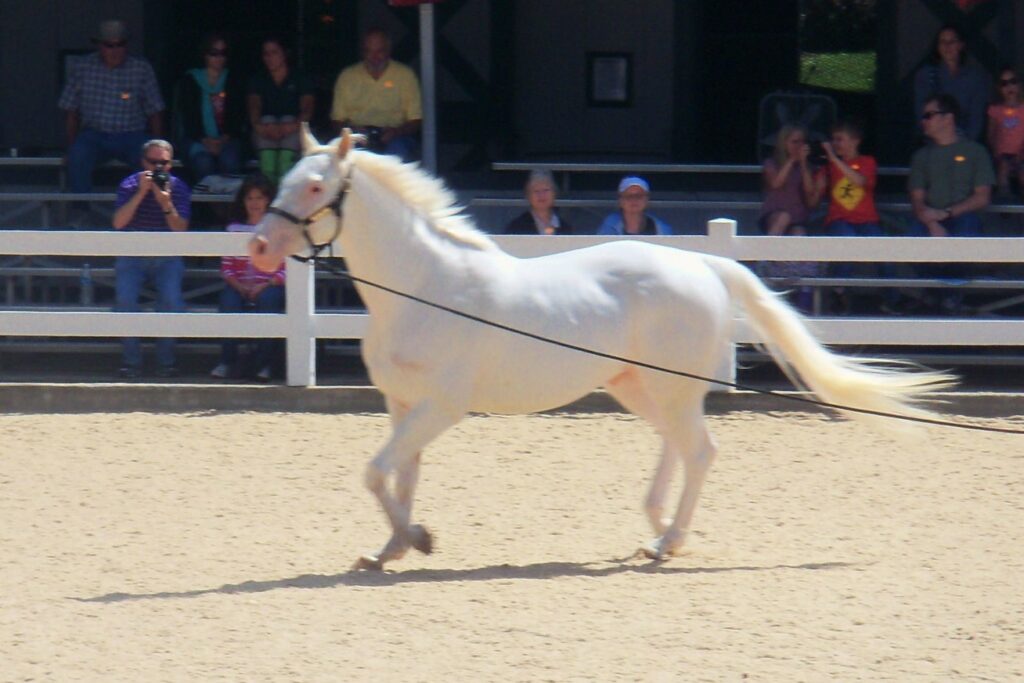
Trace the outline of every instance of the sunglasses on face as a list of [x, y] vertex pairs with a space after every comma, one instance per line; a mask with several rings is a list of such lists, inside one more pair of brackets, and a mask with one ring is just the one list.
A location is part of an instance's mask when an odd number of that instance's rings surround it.
[[211, 49], [206, 52], [206, 56], [215, 57], [222, 57], [227, 56], [227, 49]]
[[922, 120], [931, 120], [935, 116], [946, 114], [949, 112], [938, 110], [940, 111], [933, 111], [923, 112], [921, 116]]
[[1001, 86], [1014, 85], [1020, 82], [1018, 78], [1014, 77], [1007, 78], [1001, 79], [999, 82]]
[[171, 161], [160, 159], [143, 158], [146, 163], [147, 163], [157, 167], [163, 167], [169, 165]]
[[107, 49], [115, 49], [122, 48], [126, 47], [128, 41], [122, 40], [118, 41], [105, 41], [100, 44]]

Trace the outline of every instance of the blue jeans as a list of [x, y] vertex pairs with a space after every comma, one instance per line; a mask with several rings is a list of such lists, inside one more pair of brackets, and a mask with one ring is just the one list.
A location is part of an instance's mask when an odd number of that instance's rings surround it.
[[399, 157], [406, 163], [418, 160], [420, 152], [420, 145], [416, 136], [408, 135], [396, 137], [383, 148], [382, 153]]
[[[939, 222], [946, 229], [951, 237], [977, 237], [981, 236], [982, 225], [979, 215], [973, 211]], [[908, 236], [922, 236], [926, 237], [930, 235], [925, 225], [919, 221], [915, 221], [910, 227], [907, 233]]]
[[[883, 237], [885, 234], [878, 223], [869, 223], [857, 224], [844, 221], [834, 221], [826, 226], [831, 236], [838, 237]], [[844, 262], [834, 262], [831, 268], [833, 275], [840, 278], [847, 278], [853, 276], [856, 264]], [[878, 268], [879, 274], [883, 277], [893, 277], [895, 273], [893, 266], [887, 263], [879, 263]]]
[[[184, 264], [182, 257], [133, 257], [120, 256], [115, 259], [116, 293], [115, 312], [136, 312], [140, 310], [139, 300], [143, 286], [150, 281], [157, 291], [156, 310], [162, 312], [183, 312], [185, 308], [182, 292], [182, 283]], [[125, 337], [122, 341], [124, 366], [136, 369], [142, 368], [141, 344], [139, 338]], [[159, 338], [156, 344], [157, 361], [162, 368], [172, 367], [175, 363], [175, 338]]]
[[[944, 263], [916, 266], [915, 270], [918, 277], [959, 279], [968, 278], [975, 274], [976, 268], [970, 264]], [[970, 212], [939, 222], [947, 231], [951, 237], [980, 237], [982, 233], [982, 227], [980, 216], [974, 212]], [[941, 298], [941, 305], [944, 310], [955, 311], [959, 309], [964, 297], [964, 293], [959, 291], [943, 294]], [[915, 221], [908, 230], [907, 235], [915, 237], [926, 237], [930, 235], [926, 226], [919, 221]]]
[[84, 193], [92, 191], [92, 174], [95, 167], [111, 159], [118, 159], [134, 170], [138, 170], [140, 162], [142, 145], [149, 139], [146, 130], [110, 133], [87, 129], [80, 131], [68, 151], [67, 164], [70, 192]]
[[[278, 285], [267, 286], [258, 296], [255, 301], [248, 301], [235, 289], [226, 283], [220, 294], [220, 311], [227, 313], [253, 312], [258, 313], [282, 313], [285, 308], [285, 287]], [[280, 339], [262, 339], [257, 342], [256, 359], [257, 370], [267, 367], [274, 361], [274, 356], [283, 347]], [[223, 341], [221, 362], [230, 367], [237, 365], [239, 340], [231, 339]]]
[[186, 151], [188, 162], [193, 178], [193, 182], [198, 182], [207, 176], [218, 173], [225, 174], [238, 174], [241, 170], [241, 146], [239, 140], [231, 139], [223, 145], [219, 156], [212, 155], [200, 142], [185, 139], [182, 144], [182, 149]]
[[[982, 233], [982, 227], [980, 216], [974, 212], [970, 212], [939, 222], [946, 229], [951, 237], [980, 237]], [[972, 276], [972, 269], [971, 265], [951, 263], [919, 266], [919, 276], [938, 278], [963, 278]], [[926, 226], [919, 221], [915, 221], [908, 230], [907, 235], [914, 237], [925, 237], [930, 236]]]

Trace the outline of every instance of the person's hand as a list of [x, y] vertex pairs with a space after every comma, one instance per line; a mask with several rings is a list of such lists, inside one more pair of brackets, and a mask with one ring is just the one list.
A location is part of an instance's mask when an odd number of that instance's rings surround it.
[[952, 217], [946, 209], [938, 209], [930, 207], [926, 207], [921, 213], [920, 218], [925, 224], [933, 223], [938, 224], [942, 221]]
[[169, 178], [165, 189], [162, 189], [153, 181], [151, 173], [147, 172], [150, 191], [153, 193], [154, 197], [164, 212], [170, 211], [173, 206], [171, 195], [172, 186]]
[[205, 137], [202, 141], [204, 148], [209, 152], [215, 156], [219, 156], [223, 146], [223, 140], [220, 138]]
[[933, 237], [948, 237], [950, 232], [936, 220], [925, 222], [925, 224], [930, 234]]
[[270, 283], [269, 281], [265, 281], [265, 282], [252, 285], [247, 296], [248, 300], [255, 302], [261, 293], [268, 287]]
[[797, 153], [797, 161], [802, 164], [806, 164], [810, 154], [810, 145], [805, 143], [806, 144], [801, 145]]
[[139, 172], [138, 187], [137, 193], [144, 196], [151, 191], [155, 186], [152, 179], [152, 172], [148, 171]]
[[830, 160], [834, 161], [838, 160], [838, 158], [834, 151], [832, 144], [828, 141], [823, 141], [821, 144], [823, 149], [827, 156]]

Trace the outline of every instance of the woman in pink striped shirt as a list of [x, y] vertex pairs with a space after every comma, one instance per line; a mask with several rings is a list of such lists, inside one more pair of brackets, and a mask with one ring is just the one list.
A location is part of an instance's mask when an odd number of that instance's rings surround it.
[[[221, 273], [225, 284], [220, 295], [220, 312], [235, 312], [279, 313], [284, 311], [285, 264], [272, 274], [264, 273], [253, 266], [248, 257], [228, 256], [221, 259]], [[264, 175], [257, 174], [247, 177], [239, 189], [231, 205], [229, 216], [232, 221], [226, 228], [228, 232], [251, 232], [262, 219], [275, 194], [275, 187]], [[267, 382], [272, 376], [275, 357], [280, 355], [281, 340], [264, 339], [257, 342], [253, 362], [245, 365], [256, 370], [256, 379]], [[238, 378], [244, 374], [239, 363], [238, 340], [232, 339], [223, 341], [221, 361], [210, 373], [215, 378]]]

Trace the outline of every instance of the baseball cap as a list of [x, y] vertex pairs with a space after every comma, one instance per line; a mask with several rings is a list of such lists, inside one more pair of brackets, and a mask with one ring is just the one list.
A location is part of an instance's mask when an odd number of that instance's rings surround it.
[[640, 187], [644, 192], [649, 193], [650, 189], [649, 184], [643, 178], [636, 176], [627, 176], [621, 180], [618, 186], [618, 193], [621, 194], [626, 191], [629, 187], [636, 186]]

